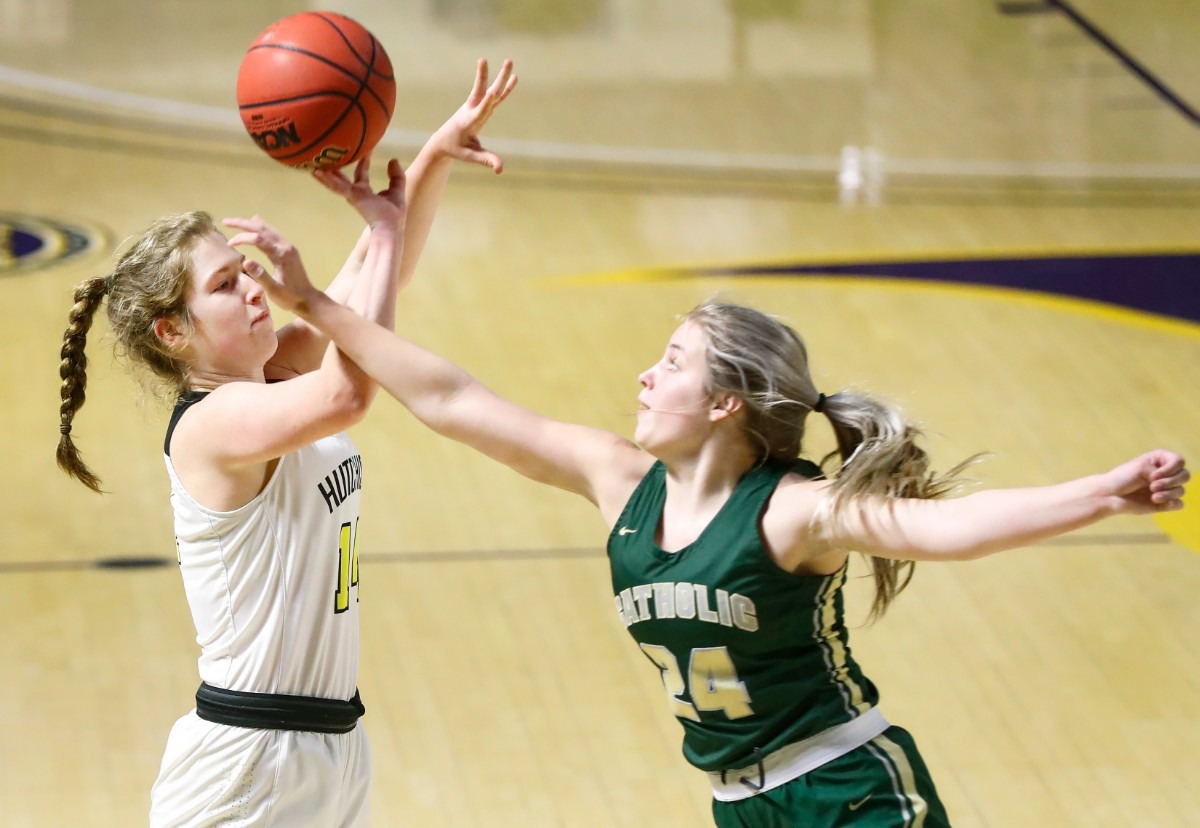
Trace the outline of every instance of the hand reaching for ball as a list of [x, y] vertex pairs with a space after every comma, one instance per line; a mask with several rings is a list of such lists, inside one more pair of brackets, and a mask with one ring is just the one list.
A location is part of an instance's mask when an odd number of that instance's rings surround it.
[[380, 192], [373, 191], [370, 180], [370, 169], [371, 155], [367, 154], [356, 164], [353, 182], [339, 169], [316, 169], [312, 175], [328, 189], [346, 199], [360, 214], [371, 228], [390, 226], [400, 229], [404, 227], [406, 212], [405, 173], [397, 159], [389, 160], [387, 168], [389, 179], [388, 187]]

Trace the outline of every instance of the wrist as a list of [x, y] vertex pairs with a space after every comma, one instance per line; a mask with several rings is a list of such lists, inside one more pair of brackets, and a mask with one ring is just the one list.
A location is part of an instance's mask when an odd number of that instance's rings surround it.
[[1089, 500], [1092, 504], [1097, 517], [1104, 518], [1122, 513], [1125, 500], [1117, 491], [1115, 487], [1106, 474], [1097, 474], [1084, 479]]
[[319, 316], [325, 304], [335, 301], [315, 287], [311, 287], [298, 299], [292, 313], [310, 323]]
[[425, 166], [441, 163], [450, 164], [453, 160], [453, 149], [456, 142], [441, 130], [437, 130], [422, 147], [408, 168], [409, 178], [412, 179], [412, 171], [414, 167]]
[[373, 220], [368, 223], [368, 228], [372, 238], [379, 238], [394, 237], [398, 235], [402, 232], [405, 225], [406, 215], [402, 210], [399, 215], [390, 218]]

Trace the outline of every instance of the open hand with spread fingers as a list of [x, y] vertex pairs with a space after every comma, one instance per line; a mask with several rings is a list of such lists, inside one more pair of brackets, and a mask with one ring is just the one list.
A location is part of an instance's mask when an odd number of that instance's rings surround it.
[[311, 283], [296, 247], [257, 215], [248, 219], [235, 217], [223, 219], [223, 225], [240, 230], [228, 241], [231, 247], [250, 245], [263, 252], [274, 267], [273, 273], [256, 260], [246, 259], [243, 264], [243, 271], [261, 285], [275, 304], [285, 310], [293, 311], [310, 300], [312, 295], [319, 292]]
[[316, 169], [312, 176], [328, 189], [346, 199], [360, 214], [370, 227], [389, 226], [403, 228], [406, 213], [405, 174], [398, 159], [388, 160], [387, 168], [389, 179], [387, 188], [377, 192], [372, 188], [370, 178], [371, 155], [367, 154], [356, 164], [353, 181], [340, 169]]
[[473, 87], [466, 101], [434, 134], [432, 140], [440, 151], [453, 158], [490, 167], [497, 175], [503, 171], [503, 161], [499, 155], [484, 148], [479, 140], [479, 134], [499, 105], [506, 100], [516, 86], [518, 78], [513, 72], [512, 60], [505, 60], [498, 75], [492, 83], [488, 85], [489, 72], [487, 59], [480, 59], [477, 64], [477, 71]]

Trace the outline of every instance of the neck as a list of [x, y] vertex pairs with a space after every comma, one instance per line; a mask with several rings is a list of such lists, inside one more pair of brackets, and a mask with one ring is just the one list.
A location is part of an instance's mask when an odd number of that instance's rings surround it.
[[703, 511], [713, 502], [722, 503], [726, 500], [741, 479], [758, 461], [742, 439], [732, 446], [715, 439], [707, 442], [697, 454], [687, 457], [661, 458], [667, 467], [667, 503], [673, 507], [679, 506], [684, 512]]
[[236, 382], [250, 382], [265, 383], [265, 375], [261, 367], [256, 372], [240, 373], [228, 373], [213, 369], [202, 369], [198, 368], [191, 371], [186, 382], [186, 390], [203, 391], [211, 391], [225, 384]]

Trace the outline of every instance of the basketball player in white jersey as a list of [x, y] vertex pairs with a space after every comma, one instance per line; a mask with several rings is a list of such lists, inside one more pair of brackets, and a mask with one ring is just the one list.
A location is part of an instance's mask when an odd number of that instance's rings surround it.
[[[59, 466], [98, 492], [99, 481], [80, 456], [70, 435], [72, 419], [84, 400], [86, 335], [99, 303], [107, 296], [109, 320], [122, 350], [179, 394], [164, 443], [180, 568], [201, 651], [196, 706], [173, 727], [151, 797], [151, 826], [359, 826], [367, 824], [371, 752], [358, 718], [365, 712], [356, 689], [359, 651], [357, 538], [363, 471], [361, 457], [344, 430], [364, 416], [377, 387], [315, 328], [299, 320], [275, 331], [263, 290], [246, 272], [263, 267], [244, 258], [240, 245], [261, 249], [281, 276], [303, 268], [296, 249], [259, 218], [224, 220], [238, 234], [227, 240], [208, 215], [198, 212], [160, 219], [123, 254], [112, 273], [78, 285], [62, 352], [62, 394]], [[486, 62], [480, 61], [468, 101], [427, 141], [406, 178], [397, 161], [388, 164], [389, 186], [377, 194], [370, 186], [368, 158], [358, 164], [353, 180], [340, 172], [315, 172], [322, 185], [345, 198], [369, 224], [346, 265], [325, 293], [385, 327], [393, 327], [396, 291], [411, 277], [455, 158], [501, 170], [501, 159], [480, 146], [477, 134], [517, 82], [508, 61], [490, 88]]]

